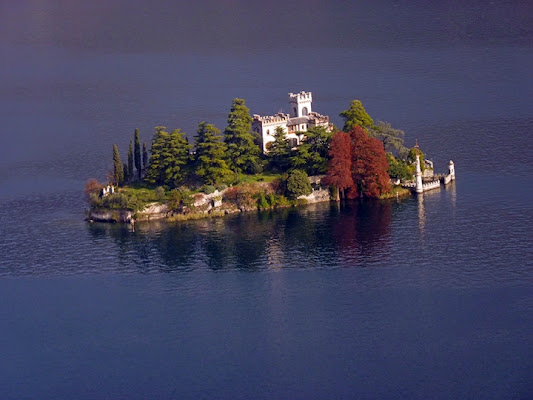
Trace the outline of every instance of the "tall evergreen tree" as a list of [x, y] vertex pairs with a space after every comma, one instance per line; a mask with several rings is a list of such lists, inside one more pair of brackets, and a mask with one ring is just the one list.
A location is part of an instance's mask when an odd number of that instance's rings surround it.
[[383, 144], [386, 152], [390, 152], [397, 155], [398, 157], [403, 158], [407, 157], [409, 150], [403, 145], [404, 141], [405, 133], [403, 130], [397, 129], [392, 128], [391, 124], [387, 122], [379, 121], [373, 126], [369, 130], [370, 135], [380, 140]]
[[142, 153], [142, 168], [146, 169], [148, 165], [148, 159], [149, 159], [147, 147], [145, 142], [143, 142]]
[[353, 100], [350, 104], [350, 108], [340, 113], [340, 115], [345, 121], [343, 129], [344, 132], [351, 132], [357, 125], [365, 129], [373, 127], [374, 123], [372, 118], [368, 114], [364, 108], [360, 100]]
[[123, 163], [123, 167], [124, 181], [126, 183], [128, 181], [129, 177], [128, 165], [127, 163]]
[[120, 157], [117, 145], [115, 143], [113, 146], [113, 175], [114, 183], [117, 184], [121, 184], [124, 180], [124, 175], [123, 166]]
[[146, 168], [146, 181], [147, 181], [153, 184], [161, 184], [164, 180], [163, 168], [164, 168], [163, 160], [164, 160], [163, 154], [167, 143], [169, 134], [165, 131], [166, 127], [162, 126], [156, 126], [156, 132], [152, 140], [151, 149], [151, 153], [148, 164]]
[[190, 152], [192, 145], [190, 145], [184, 133], [179, 129], [175, 129], [169, 134], [166, 150], [164, 154], [164, 159], [165, 177], [164, 184], [165, 184], [171, 187], [176, 187], [183, 183], [186, 173], [186, 167], [191, 159]]
[[236, 172], [255, 173], [260, 170], [260, 164], [259, 159], [260, 149], [258, 145], [254, 143], [254, 138], [251, 132], [251, 124], [252, 118], [250, 117], [249, 110], [245, 104], [245, 100], [236, 98], [233, 102], [228, 118], [228, 125], [224, 132], [224, 141], [227, 146], [227, 160], [230, 168]]
[[333, 133], [328, 131], [325, 127], [318, 126], [310, 128], [305, 134], [306, 138], [302, 141], [300, 145], [293, 154], [291, 158], [291, 164], [292, 168], [305, 170], [310, 175], [317, 175], [324, 174], [328, 171], [329, 154], [328, 154]]
[[190, 158], [189, 152], [191, 147], [184, 135], [178, 128], [171, 133], [166, 132], [164, 126], [158, 126], [152, 142], [151, 154], [148, 168], [146, 174], [146, 180], [151, 183], [175, 187], [182, 183], [185, 176], [185, 168]]
[[125, 176], [127, 181], [132, 181], [133, 179], [134, 173], [134, 169], [133, 150], [132, 142], [131, 139], [129, 143], [128, 154], [128, 164], [127, 175], [125, 172]]
[[141, 156], [141, 149], [139, 133], [138, 129], [135, 129], [134, 138], [134, 157], [135, 167], [137, 171], [139, 181], [141, 178], [142, 169]]
[[272, 169], [280, 171], [285, 171], [289, 164], [289, 159], [291, 151], [289, 143], [286, 132], [284, 128], [280, 126], [275, 128], [274, 136], [275, 141], [271, 142], [271, 146], [268, 153], [269, 162]]
[[195, 171], [196, 175], [200, 176], [206, 184], [214, 184], [222, 180], [232, 173], [224, 159], [226, 154], [227, 146], [222, 140], [221, 132], [214, 125], [201, 122], [198, 125], [196, 140]]

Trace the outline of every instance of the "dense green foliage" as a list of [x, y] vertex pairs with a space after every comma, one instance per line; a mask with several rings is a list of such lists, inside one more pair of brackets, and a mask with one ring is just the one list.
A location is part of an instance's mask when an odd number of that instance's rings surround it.
[[413, 177], [413, 172], [410, 163], [405, 160], [400, 159], [393, 156], [390, 152], [386, 154], [388, 166], [389, 166], [388, 171], [390, 178], [395, 179], [399, 179], [403, 181], [411, 180]]
[[141, 148], [139, 133], [138, 129], [135, 129], [134, 136], [134, 159], [135, 167], [137, 171], [138, 178], [139, 180], [141, 179], [142, 169]]
[[127, 171], [128, 171], [126, 180], [128, 181], [128, 182], [133, 180], [134, 176], [134, 169], [133, 150], [132, 141], [129, 142], [128, 157], [128, 167]]
[[294, 199], [302, 195], [309, 195], [312, 191], [311, 185], [308, 176], [306, 172], [301, 170], [292, 170], [288, 175], [286, 182], [286, 189], [287, 197]]
[[325, 127], [311, 127], [305, 134], [306, 139], [302, 141], [300, 145], [293, 153], [291, 160], [291, 164], [292, 168], [305, 170], [309, 176], [325, 174], [328, 169], [329, 153], [329, 149], [333, 133], [328, 131]]
[[404, 130], [396, 129], [392, 128], [391, 124], [387, 122], [379, 121], [374, 125], [368, 129], [371, 136], [376, 138], [380, 140], [384, 145], [385, 151], [390, 152], [397, 155], [401, 158], [407, 157], [408, 149], [403, 145], [405, 134]]
[[279, 126], [275, 128], [274, 136], [275, 141], [271, 142], [271, 146], [268, 153], [269, 164], [271, 169], [277, 171], [284, 171], [289, 167], [291, 149], [290, 148], [289, 143], [285, 129]]
[[259, 159], [260, 149], [258, 145], [254, 142], [254, 137], [251, 131], [251, 123], [252, 119], [243, 99], [236, 98], [233, 101], [231, 109], [227, 119], [228, 125], [224, 132], [224, 141], [227, 146], [227, 159], [230, 169], [238, 173], [242, 172], [251, 174], [261, 172], [261, 164]]
[[165, 131], [165, 127], [160, 126], [156, 128], [156, 133], [152, 142], [152, 151], [146, 176], [147, 181], [153, 184], [164, 185], [174, 188], [183, 183], [185, 176], [185, 168], [190, 159], [190, 150], [192, 147], [185, 138], [184, 133], [177, 129], [169, 133]]
[[201, 122], [198, 125], [196, 140], [195, 171], [197, 176], [203, 179], [204, 183], [210, 185], [226, 180], [224, 179], [233, 173], [229, 168], [225, 159], [227, 149], [226, 145], [222, 140], [222, 136], [220, 132], [214, 125]]
[[[146, 168], [148, 164], [149, 157], [147, 147], [145, 142], [143, 142], [142, 151], [142, 168], [146, 169]], [[141, 172], [140, 175], [141, 177]]]
[[121, 161], [117, 145], [115, 143], [113, 146], [113, 177], [114, 183], [119, 184], [121, 184], [124, 180], [124, 174], [123, 165]]
[[351, 132], [354, 128], [358, 126], [362, 128], [367, 129], [374, 126], [373, 120], [366, 111], [363, 106], [361, 100], [353, 100], [350, 104], [349, 109], [341, 112], [340, 116], [345, 120], [343, 130], [345, 132]]
[[425, 169], [424, 156], [424, 154], [417, 145], [409, 150], [407, 157], [407, 161], [411, 164], [411, 171], [414, 173], [416, 170], [416, 155], [419, 155], [421, 169], [422, 173]]

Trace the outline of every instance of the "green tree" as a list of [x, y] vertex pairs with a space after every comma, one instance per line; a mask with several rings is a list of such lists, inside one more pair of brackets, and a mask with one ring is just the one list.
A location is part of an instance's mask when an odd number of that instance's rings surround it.
[[195, 171], [196, 175], [202, 178], [204, 182], [209, 185], [215, 184], [223, 180], [227, 176], [232, 174], [225, 160], [227, 146], [222, 140], [221, 132], [214, 125], [201, 122], [198, 125], [196, 140]]
[[129, 181], [133, 180], [134, 173], [134, 169], [133, 150], [132, 142], [131, 139], [129, 143], [128, 156], [128, 171], [126, 180]]
[[309, 195], [312, 191], [311, 185], [308, 176], [306, 172], [301, 170], [292, 170], [289, 174], [286, 181], [286, 189], [287, 197], [294, 199], [302, 195]]
[[303, 169], [310, 175], [315, 175], [324, 174], [328, 171], [329, 153], [329, 149], [333, 133], [329, 131], [324, 127], [311, 127], [305, 134], [306, 138], [302, 141], [300, 145], [293, 154], [291, 161], [291, 166], [296, 169]]
[[124, 172], [122, 163], [120, 157], [117, 145], [115, 143], [113, 146], [113, 175], [114, 183], [119, 184], [121, 184], [124, 180]]
[[165, 132], [166, 127], [158, 126], [153, 140], [150, 160], [146, 178], [148, 182], [161, 185], [167, 185], [174, 188], [183, 182], [185, 175], [185, 168], [190, 159], [190, 151], [191, 147], [184, 135], [178, 128], [171, 133]]
[[127, 182], [129, 178], [128, 164], [127, 163], [123, 163], [123, 170], [124, 178], [124, 182]]
[[224, 132], [224, 141], [227, 146], [227, 159], [229, 167], [235, 172], [255, 173], [260, 172], [260, 163], [259, 159], [260, 149], [258, 145], [254, 143], [254, 138], [251, 132], [251, 123], [252, 119], [243, 99], [235, 98], [233, 102], [228, 118], [228, 125]]
[[399, 179], [403, 181], [407, 180], [411, 180], [413, 177], [413, 172], [408, 162], [404, 160], [395, 158], [392, 153], [389, 152], [386, 154], [387, 158], [388, 167], [388, 173], [391, 179]]
[[416, 169], [415, 165], [416, 159], [416, 155], [419, 155], [420, 161], [421, 170], [423, 173], [425, 169], [424, 154], [417, 145], [416, 146], [410, 149], [407, 156], [407, 160], [411, 165], [411, 171], [414, 173]]
[[153, 184], [163, 184], [164, 180], [164, 154], [168, 139], [169, 134], [165, 131], [166, 127], [162, 126], [156, 126], [156, 132], [152, 140], [152, 142], [149, 161], [146, 170], [146, 181], [147, 181]]
[[164, 184], [165, 184], [171, 187], [176, 187], [182, 183], [185, 177], [187, 164], [191, 160], [190, 151], [192, 147], [181, 130], [175, 129], [170, 133], [164, 155], [164, 177], [165, 175]]
[[267, 155], [269, 159], [270, 165], [272, 169], [280, 171], [285, 171], [289, 165], [291, 149], [290, 148], [289, 143], [286, 132], [284, 128], [280, 126], [275, 128], [274, 136], [275, 141], [271, 142], [271, 146]]
[[148, 152], [147, 147], [145, 142], [143, 142], [142, 151], [142, 168], [146, 169], [148, 162], [149, 157], [148, 156]]
[[340, 116], [345, 120], [343, 130], [345, 132], [350, 132], [357, 126], [367, 129], [373, 127], [374, 123], [372, 118], [368, 114], [364, 108], [360, 100], [353, 100], [350, 104], [349, 109], [341, 112]]
[[135, 129], [134, 138], [134, 159], [135, 167], [137, 171], [138, 178], [140, 181], [141, 177], [142, 170], [141, 155], [141, 149], [139, 133], [138, 129]]
[[368, 129], [370, 135], [380, 140], [384, 144], [385, 151], [390, 152], [397, 155], [401, 158], [405, 158], [407, 155], [409, 150], [403, 145], [404, 141], [405, 133], [403, 130], [397, 129], [392, 128], [391, 124], [387, 122], [379, 121], [376, 124]]

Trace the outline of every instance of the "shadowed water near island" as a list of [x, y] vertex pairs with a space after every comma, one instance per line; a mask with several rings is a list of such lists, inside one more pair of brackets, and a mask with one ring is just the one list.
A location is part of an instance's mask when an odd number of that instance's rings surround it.
[[[533, 114], [533, 8], [528, 1], [320, 1], [264, 2], [204, 0], [190, 3], [167, 1], [0, 1], [0, 386], [0, 399], [178, 398], [183, 399], [476, 398], [533, 399], [533, 184]], [[383, 120], [406, 132], [406, 146], [412, 147], [416, 140], [440, 173], [452, 158], [458, 178], [453, 185], [421, 196], [383, 202], [359, 201], [237, 214], [223, 218], [167, 224], [162, 222], [136, 223], [134, 233], [129, 225], [86, 224], [83, 189], [89, 177], [104, 180], [111, 166], [112, 144], [116, 142], [124, 158], [135, 127], [149, 145], [156, 125], [182, 129], [192, 140], [198, 123], [205, 120], [223, 130], [233, 98], [243, 98], [253, 114], [270, 115], [287, 110], [287, 92], [312, 91], [314, 108], [342, 127], [339, 113], [359, 98], [374, 120]]]

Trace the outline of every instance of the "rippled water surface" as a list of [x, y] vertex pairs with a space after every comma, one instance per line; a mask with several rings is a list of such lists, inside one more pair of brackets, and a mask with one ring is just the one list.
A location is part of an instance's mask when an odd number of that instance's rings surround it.
[[[0, 3], [0, 221], [0, 399], [42, 398], [532, 398], [533, 344], [533, 143], [531, 139], [533, 84], [533, 9], [528, 2], [400, 2], [396, 1], [356, 2], [225, 2], [205, 0], [189, 5], [160, 0], [148, 3], [76, 1], [66, 3], [7, 1]], [[135, 127], [148, 144], [155, 125], [183, 129], [192, 139], [198, 122], [205, 120], [223, 129], [232, 98], [243, 97], [253, 113], [270, 114], [286, 109], [286, 93], [312, 90], [315, 109], [342, 127], [338, 114], [355, 98], [361, 99], [371, 116], [405, 130], [408, 147], [418, 141], [439, 172], [453, 159], [458, 177], [454, 185], [417, 197], [381, 202], [366, 201], [318, 205], [181, 223], [138, 223], [134, 233], [129, 226], [84, 223], [83, 187], [90, 176], [103, 180], [110, 166], [112, 143], [117, 143], [124, 157]]]

